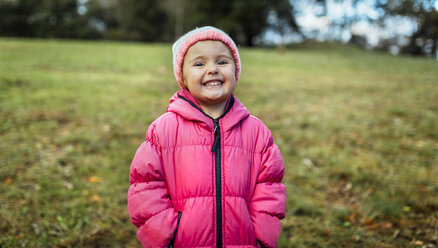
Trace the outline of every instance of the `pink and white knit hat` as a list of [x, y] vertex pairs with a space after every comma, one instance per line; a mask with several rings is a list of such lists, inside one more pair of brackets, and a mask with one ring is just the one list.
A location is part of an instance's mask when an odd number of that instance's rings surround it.
[[240, 75], [241, 69], [241, 64], [239, 55], [237, 47], [233, 40], [223, 31], [214, 27], [208, 26], [204, 26], [206, 27], [197, 28], [187, 33], [181, 37], [174, 43], [172, 48], [173, 56], [173, 60], [174, 74], [177, 81], [181, 88], [185, 88], [183, 86], [182, 69], [185, 55], [191, 46], [200, 41], [209, 40], [221, 41], [228, 46], [232, 54], [234, 61], [236, 70], [235, 71], [236, 83], [238, 80]]

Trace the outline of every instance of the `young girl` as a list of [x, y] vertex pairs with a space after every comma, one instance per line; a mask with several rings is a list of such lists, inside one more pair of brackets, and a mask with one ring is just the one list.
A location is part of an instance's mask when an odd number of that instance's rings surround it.
[[241, 63], [236, 45], [229, 36], [222, 31], [212, 27], [204, 27], [193, 30], [181, 37], [173, 46], [173, 56], [174, 74], [181, 88], [171, 99], [166, 113], [153, 122], [146, 133], [145, 141], [139, 147], [131, 164], [129, 179], [131, 184], [128, 194], [128, 207], [131, 220], [135, 226], [139, 227], [137, 234], [139, 240], [144, 247], [259, 247], [276, 247], [281, 226], [280, 221], [285, 216], [286, 188], [281, 182], [284, 174], [284, 166], [279, 149], [273, 142], [271, 133], [261, 121], [251, 115], [241, 102], [232, 94], [240, 75]]

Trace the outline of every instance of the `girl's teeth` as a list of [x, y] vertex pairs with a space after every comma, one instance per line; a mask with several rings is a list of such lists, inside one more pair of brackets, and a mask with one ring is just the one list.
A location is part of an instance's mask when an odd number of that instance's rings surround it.
[[205, 85], [208, 86], [214, 86], [219, 85], [222, 83], [218, 81], [212, 81], [214, 82], [209, 82]]

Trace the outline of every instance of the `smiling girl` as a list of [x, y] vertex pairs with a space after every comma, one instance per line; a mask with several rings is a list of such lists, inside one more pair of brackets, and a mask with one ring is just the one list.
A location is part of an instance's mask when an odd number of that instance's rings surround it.
[[138, 228], [137, 236], [143, 247], [276, 247], [281, 227], [280, 220], [285, 217], [286, 190], [281, 181], [284, 175], [284, 167], [280, 151], [273, 141], [271, 132], [261, 121], [251, 115], [242, 103], [232, 94], [240, 76], [241, 65], [238, 50], [232, 39], [222, 31], [213, 27], [204, 27], [190, 31], [173, 44], [173, 60], [175, 77], [181, 88], [171, 99], [166, 112], [149, 126], [145, 139], [138, 149], [131, 164], [129, 179], [131, 184], [128, 193], [128, 208], [131, 220]]

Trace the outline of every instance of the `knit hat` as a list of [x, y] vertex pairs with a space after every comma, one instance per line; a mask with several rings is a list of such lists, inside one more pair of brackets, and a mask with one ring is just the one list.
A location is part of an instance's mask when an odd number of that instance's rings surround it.
[[214, 27], [208, 26], [204, 26], [206, 27], [197, 28], [187, 33], [181, 37], [174, 43], [172, 48], [173, 56], [173, 60], [174, 74], [177, 81], [181, 88], [184, 88], [183, 84], [182, 71], [183, 64], [185, 55], [191, 46], [200, 41], [211, 40], [218, 41], [222, 42], [229, 47], [233, 57], [235, 65], [235, 71], [236, 83], [238, 80], [240, 75], [241, 69], [241, 64], [239, 55], [237, 47], [233, 40], [223, 31]]

